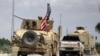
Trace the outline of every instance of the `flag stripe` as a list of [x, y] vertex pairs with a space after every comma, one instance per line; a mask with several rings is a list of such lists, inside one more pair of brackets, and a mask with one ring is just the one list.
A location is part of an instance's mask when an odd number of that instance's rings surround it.
[[45, 31], [48, 31], [47, 20], [46, 21], [47, 16], [45, 16], [41, 23], [41, 29]]
[[40, 28], [43, 29], [47, 26], [45, 25], [44, 25]]

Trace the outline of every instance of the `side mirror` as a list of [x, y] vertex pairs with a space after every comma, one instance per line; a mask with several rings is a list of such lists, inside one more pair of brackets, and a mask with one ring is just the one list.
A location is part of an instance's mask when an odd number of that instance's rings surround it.
[[96, 35], [95, 40], [97, 40], [97, 36]]

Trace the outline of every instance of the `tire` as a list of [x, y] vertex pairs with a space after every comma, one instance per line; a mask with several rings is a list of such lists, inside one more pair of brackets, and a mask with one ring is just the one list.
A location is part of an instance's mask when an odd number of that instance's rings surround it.
[[21, 52], [19, 51], [17, 56], [27, 56], [27, 53]]
[[80, 55], [83, 56], [83, 54]]
[[66, 53], [62, 51], [59, 51], [59, 56], [66, 56]]

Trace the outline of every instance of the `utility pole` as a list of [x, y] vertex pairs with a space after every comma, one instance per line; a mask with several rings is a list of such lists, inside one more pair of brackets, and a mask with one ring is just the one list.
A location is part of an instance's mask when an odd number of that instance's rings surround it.
[[62, 34], [62, 30], [61, 21], [62, 14], [60, 14], [60, 25], [58, 27], [58, 39], [59, 37], [58, 44], [58, 51], [59, 53], [60, 42], [60, 38]]
[[11, 40], [13, 40], [13, 36], [14, 28], [14, 7], [15, 3], [14, 0], [12, 0], [12, 18], [11, 29]]
[[99, 3], [98, 8], [99, 14], [100, 12], [100, 5]]

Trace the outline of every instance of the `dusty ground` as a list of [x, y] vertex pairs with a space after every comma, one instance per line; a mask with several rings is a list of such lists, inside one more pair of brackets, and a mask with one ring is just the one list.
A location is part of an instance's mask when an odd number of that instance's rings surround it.
[[0, 56], [11, 56], [11, 54], [0, 54]]

